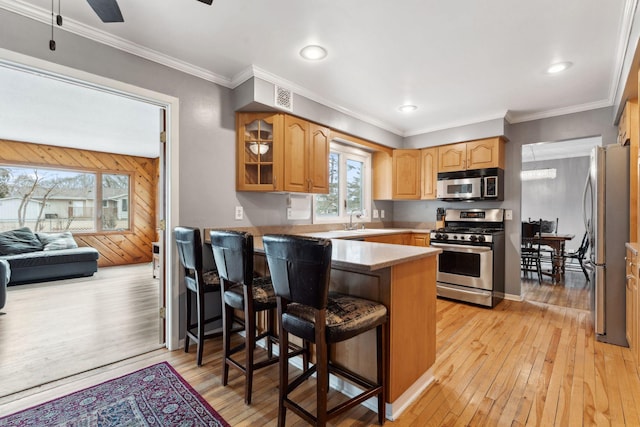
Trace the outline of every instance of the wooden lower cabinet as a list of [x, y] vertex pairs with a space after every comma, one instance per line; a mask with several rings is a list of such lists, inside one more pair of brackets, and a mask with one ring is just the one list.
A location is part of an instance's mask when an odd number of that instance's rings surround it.
[[640, 327], [639, 323], [640, 319], [638, 311], [639, 307], [638, 276], [638, 258], [637, 245], [629, 245], [628, 243], [626, 253], [626, 335], [629, 346], [634, 356], [636, 365], [640, 367], [640, 347], [639, 339]]
[[366, 237], [364, 241], [370, 242], [383, 243], [394, 244], [407, 245], [411, 244], [411, 234], [407, 233], [401, 233], [399, 234], [394, 234], [378, 236], [374, 236]]
[[416, 246], [426, 247], [430, 246], [430, 237], [429, 233], [413, 233], [411, 237], [411, 245]]
[[378, 236], [374, 236], [366, 237], [364, 241], [370, 242], [394, 244], [408, 245], [417, 246], [421, 246], [426, 247], [430, 246], [430, 241], [428, 233], [399, 233], [397, 234], [384, 235]]
[[[435, 284], [436, 264], [436, 257], [427, 257], [371, 272], [363, 272], [332, 268], [331, 273], [332, 285], [331, 290], [370, 299], [385, 304], [389, 311], [389, 320], [387, 324], [388, 342], [385, 349], [387, 376], [387, 386], [386, 401], [392, 404], [434, 365], [436, 353], [435, 331], [436, 323], [436, 288]], [[375, 357], [372, 357], [375, 346], [375, 331], [372, 330], [333, 346], [332, 360], [356, 370], [358, 374], [370, 379], [375, 379]]]

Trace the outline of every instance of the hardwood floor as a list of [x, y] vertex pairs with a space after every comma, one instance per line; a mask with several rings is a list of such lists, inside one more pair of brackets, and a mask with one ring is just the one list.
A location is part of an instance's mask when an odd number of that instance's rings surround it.
[[7, 302], [0, 317], [0, 398], [27, 389], [159, 348], [158, 294], [159, 290], [158, 281], [152, 278], [151, 263], [126, 266], [100, 268], [93, 277], [72, 279], [8, 287]]
[[[452, 426], [461, 425], [506, 426], [537, 425], [543, 426], [640, 425], [640, 380], [629, 349], [596, 342], [590, 323], [590, 313], [585, 310], [534, 301], [503, 301], [493, 310], [445, 300], [437, 300], [437, 355], [434, 371], [436, 381], [395, 421], [387, 424], [402, 426]], [[206, 343], [204, 365], [197, 368], [193, 347], [191, 352], [159, 350], [54, 383], [12, 399], [0, 399], [0, 415], [12, 412], [164, 360], [169, 361], [180, 373], [232, 426], [275, 425], [277, 413], [277, 365], [258, 372], [255, 378], [253, 404], [247, 407], [243, 402], [243, 379], [235, 369], [231, 371], [229, 385], [223, 388], [220, 383], [221, 362], [220, 358], [221, 344], [217, 339]], [[339, 417], [332, 425], [359, 426], [376, 424], [376, 415], [363, 407]], [[314, 380], [310, 380], [301, 392], [312, 404]], [[287, 426], [306, 425], [293, 414], [287, 416]], [[335, 400], [340, 396], [332, 390], [330, 397]]]
[[564, 282], [559, 284], [552, 283], [549, 276], [543, 276], [543, 282], [539, 284], [535, 275], [528, 275], [521, 278], [521, 282], [523, 298], [528, 301], [544, 302], [549, 304], [585, 310], [590, 310], [590, 286], [581, 270], [566, 270], [564, 277]]

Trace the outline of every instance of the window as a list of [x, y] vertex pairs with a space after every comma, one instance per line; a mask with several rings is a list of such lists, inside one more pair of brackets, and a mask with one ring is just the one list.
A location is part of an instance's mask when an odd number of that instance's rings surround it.
[[[91, 172], [44, 168], [40, 167], [8, 166], [0, 165], [0, 231], [24, 227], [28, 227], [35, 231], [46, 232], [66, 231], [81, 232], [91, 232], [131, 230], [128, 208], [130, 195], [130, 174], [104, 174], [100, 172]], [[102, 183], [98, 188], [97, 183]]]
[[351, 216], [354, 221], [359, 217], [358, 222], [370, 221], [371, 191], [371, 156], [368, 152], [352, 147], [332, 142], [329, 158], [329, 193], [317, 195], [313, 198], [314, 223], [349, 222]]

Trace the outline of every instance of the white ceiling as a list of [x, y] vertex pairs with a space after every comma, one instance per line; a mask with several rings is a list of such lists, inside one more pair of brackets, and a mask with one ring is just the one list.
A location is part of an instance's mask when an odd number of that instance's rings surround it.
[[0, 66], [0, 139], [21, 141], [155, 158], [159, 156], [160, 107], [106, 92], [6, 67]]
[[[232, 88], [254, 75], [403, 136], [504, 117], [511, 123], [613, 105], [636, 0], [540, 0], [524, 2], [510, 0], [462, 1], [423, 0], [275, 1], [215, 0], [211, 7], [195, 0], [118, 1], [126, 22], [103, 24], [85, 1], [61, 1], [65, 29]], [[0, 0], [0, 7], [47, 23], [51, 22], [50, 0]], [[322, 44], [330, 53], [323, 62], [310, 62], [299, 58], [298, 51], [307, 44]], [[547, 66], [559, 61], [572, 61], [573, 67], [557, 76], [544, 73]], [[416, 104], [419, 110], [408, 114], [396, 110], [404, 103]], [[42, 43], [48, 45], [48, 36], [30, 35], [43, 38]], [[64, 44], [58, 43], [57, 50], [65, 50]]]

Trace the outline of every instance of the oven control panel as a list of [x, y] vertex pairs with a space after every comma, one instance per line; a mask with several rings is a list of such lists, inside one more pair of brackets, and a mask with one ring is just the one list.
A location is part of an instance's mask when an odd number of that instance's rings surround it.
[[476, 234], [458, 233], [454, 233], [439, 231], [430, 233], [430, 237], [431, 241], [447, 242], [476, 243], [492, 243], [492, 235]]

